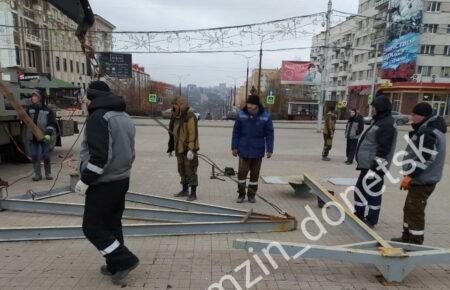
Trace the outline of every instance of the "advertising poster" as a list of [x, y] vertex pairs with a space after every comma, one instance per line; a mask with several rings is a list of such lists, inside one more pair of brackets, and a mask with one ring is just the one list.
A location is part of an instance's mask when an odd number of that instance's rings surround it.
[[415, 71], [417, 56], [419, 49], [420, 30], [422, 21], [422, 10], [423, 4], [421, 0], [391, 0], [390, 3], [391, 8], [388, 15], [388, 25], [386, 33], [386, 41], [384, 49], [384, 56], [382, 66], [381, 77], [384, 79], [409, 80], [414, 75]]
[[318, 63], [311, 62], [307, 61], [282, 61], [281, 80], [281, 84], [306, 85], [320, 85], [321, 81], [321, 74], [320, 69]]

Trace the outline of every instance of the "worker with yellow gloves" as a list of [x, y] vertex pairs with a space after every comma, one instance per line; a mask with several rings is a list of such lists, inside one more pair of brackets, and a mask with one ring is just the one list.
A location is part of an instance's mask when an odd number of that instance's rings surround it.
[[47, 180], [52, 180], [50, 154], [50, 148], [49, 143], [51, 143], [52, 139], [56, 134], [57, 127], [56, 120], [54, 113], [49, 107], [44, 104], [41, 93], [38, 91], [34, 91], [31, 96], [31, 105], [28, 107], [27, 112], [35, 124], [41, 129], [44, 134], [44, 139], [38, 141], [29, 129], [28, 138], [30, 143], [32, 159], [34, 171], [33, 181], [38, 181], [42, 180], [41, 167], [41, 159], [44, 159], [44, 164], [45, 176]]
[[393, 241], [416, 244], [423, 244], [424, 238], [425, 216], [425, 210], [428, 199], [433, 192], [437, 184], [441, 179], [445, 161], [446, 149], [446, 137], [447, 127], [442, 117], [438, 116], [433, 116], [433, 110], [429, 103], [424, 102], [416, 105], [412, 111], [411, 118], [413, 130], [409, 134], [408, 144], [403, 162], [403, 174], [405, 175], [401, 181], [400, 189], [409, 191], [408, 192], [404, 207], [403, 233], [401, 237], [392, 239]]

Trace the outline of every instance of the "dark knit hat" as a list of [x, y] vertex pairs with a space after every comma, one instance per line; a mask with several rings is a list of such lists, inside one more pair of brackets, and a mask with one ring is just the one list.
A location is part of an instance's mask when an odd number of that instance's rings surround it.
[[246, 103], [249, 104], [258, 105], [256, 106], [261, 106], [261, 102], [259, 96], [257, 95], [252, 95], [248, 96]]
[[433, 115], [433, 110], [430, 104], [426, 102], [422, 102], [420, 103], [419, 103], [413, 108], [412, 113], [416, 114], [421, 116], [428, 117]]
[[98, 90], [99, 91], [110, 92], [110, 88], [109, 87], [105, 82], [101, 81], [94, 81], [90, 83], [88, 89]]
[[87, 99], [89, 100], [93, 100], [95, 97], [103, 95], [108, 95], [106, 94], [110, 93], [110, 89], [108, 85], [105, 82], [101, 81], [94, 81], [89, 84], [87, 92]]
[[31, 96], [35, 95], [38, 96], [42, 101], [42, 95], [40, 91], [38, 90], [36, 90], [32, 92]]

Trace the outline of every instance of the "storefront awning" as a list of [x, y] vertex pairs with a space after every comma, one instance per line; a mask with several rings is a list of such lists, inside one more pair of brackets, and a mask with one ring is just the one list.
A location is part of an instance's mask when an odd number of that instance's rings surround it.
[[72, 84], [73, 83], [67, 82], [59, 79], [53, 78], [51, 82], [51, 87], [49, 88], [60, 89], [75, 89], [79, 88], [79, 87]]
[[20, 84], [23, 87], [33, 89], [76, 89], [80, 87], [76, 86], [69, 82], [54, 78], [50, 81], [47, 77], [43, 76], [41, 76], [38, 78], [25, 81], [21, 81]]

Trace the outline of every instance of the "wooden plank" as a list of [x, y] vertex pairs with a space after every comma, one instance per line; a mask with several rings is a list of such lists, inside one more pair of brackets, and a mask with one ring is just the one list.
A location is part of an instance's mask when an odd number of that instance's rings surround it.
[[346, 215], [359, 225], [359, 227], [369, 234], [376, 241], [380, 244], [382, 248], [387, 249], [381, 251], [387, 255], [392, 255], [398, 253], [397, 249], [395, 249], [377, 233], [369, 227], [354, 214], [347, 206], [340, 202], [338, 198], [329, 193], [330, 192], [326, 189], [319, 183], [312, 178], [308, 174], [304, 174], [304, 180], [307, 180], [312, 183], [324, 194], [333, 202], [340, 205], [344, 211]]
[[31, 129], [33, 134], [36, 138], [38, 141], [42, 141], [44, 138], [43, 132], [36, 125], [26, 112], [23, 107], [19, 104], [14, 96], [2, 80], [0, 80], [0, 92], [8, 102], [14, 109], [17, 112], [20, 119], [22, 121], [26, 124], [27, 127]]

